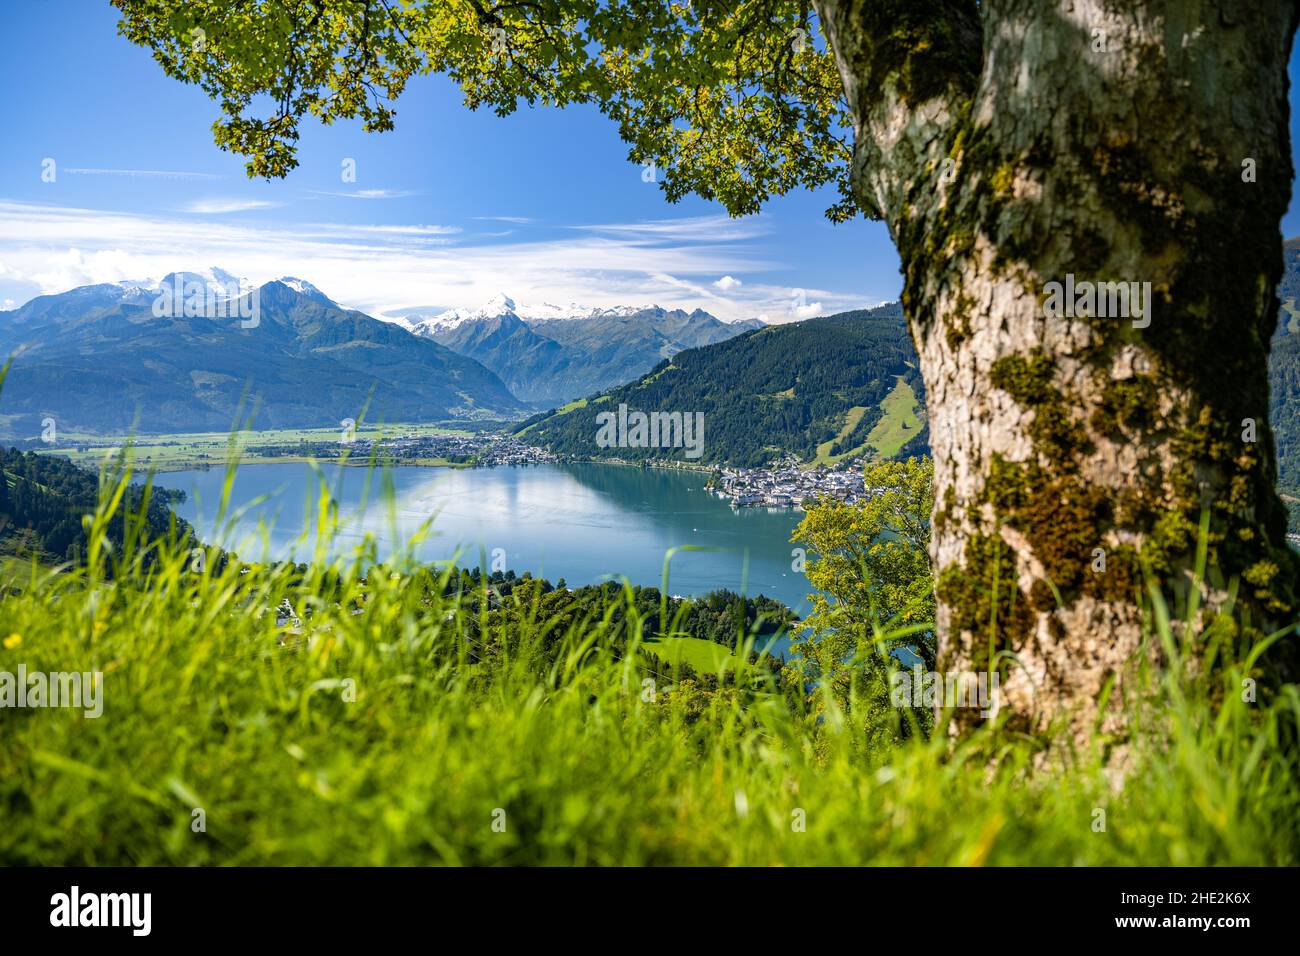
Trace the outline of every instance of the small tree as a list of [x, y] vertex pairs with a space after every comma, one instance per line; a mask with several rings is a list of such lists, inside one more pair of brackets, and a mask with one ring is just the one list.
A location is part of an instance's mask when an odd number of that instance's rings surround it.
[[868, 711], [854, 717], [876, 726], [875, 735], [903, 731], [905, 725], [889, 714], [889, 674], [897, 665], [893, 653], [914, 654], [932, 666], [934, 659], [933, 623], [935, 608], [929, 547], [933, 465], [929, 458], [911, 458], [904, 462], [888, 461], [865, 468], [866, 500], [856, 505], [825, 499], [810, 508], [790, 539], [812, 551], [805, 573], [814, 591], [810, 596], [812, 609], [800, 626], [801, 639], [793, 645], [789, 679], [811, 688], [814, 713], [824, 717], [827, 706]]

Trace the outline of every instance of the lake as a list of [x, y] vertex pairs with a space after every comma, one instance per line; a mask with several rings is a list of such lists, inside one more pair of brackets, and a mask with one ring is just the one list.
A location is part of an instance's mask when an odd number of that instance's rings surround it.
[[[332, 553], [348, 552], [368, 532], [376, 538], [382, 560], [432, 517], [432, 534], [417, 547], [418, 557], [428, 561], [456, 558], [462, 566], [492, 565], [495, 549], [502, 549], [506, 568], [577, 586], [625, 576], [635, 584], [660, 586], [665, 552], [686, 544], [715, 550], [676, 553], [671, 561], [668, 592], [695, 597], [719, 588], [776, 598], [801, 614], [807, 612], [807, 578], [792, 569], [791, 534], [803, 513], [736, 508], [705, 490], [706, 474], [592, 463], [567, 463], [481, 468], [398, 467], [388, 470], [386, 479], [363, 468], [324, 464], [319, 466], [339, 506], [340, 528]], [[315, 503], [319, 487], [310, 465], [299, 463], [241, 465], [233, 484], [232, 503], [238, 509], [264, 495], [268, 499], [242, 513], [231, 535], [218, 541], [214, 520], [224, 478], [223, 468], [159, 474], [158, 485], [185, 491], [189, 497], [174, 509], [194, 526], [204, 540], [233, 550], [246, 560], [311, 559], [311, 544], [302, 540], [309, 503]], [[380, 485], [391, 479], [392, 501], [385, 502]], [[259, 521], [267, 525], [264, 540], [258, 533]]]

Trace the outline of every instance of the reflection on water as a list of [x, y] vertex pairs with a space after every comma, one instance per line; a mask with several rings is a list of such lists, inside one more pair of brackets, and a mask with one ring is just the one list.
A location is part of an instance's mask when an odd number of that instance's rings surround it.
[[[713, 549], [706, 552], [678, 552], [671, 561], [669, 593], [697, 596], [719, 588], [774, 597], [802, 613], [807, 610], [805, 576], [792, 570], [790, 535], [801, 513], [735, 508], [704, 489], [704, 474], [585, 463], [464, 469], [402, 467], [381, 474], [331, 464], [320, 466], [339, 508], [340, 530], [332, 552], [347, 552], [369, 533], [377, 540], [381, 560], [432, 518], [432, 533], [416, 550], [425, 561], [458, 558], [463, 565], [491, 562], [494, 549], [503, 549], [506, 567], [577, 586], [626, 575], [635, 584], [660, 585], [664, 555], [671, 548], [688, 545]], [[157, 483], [188, 492], [188, 499], [175, 509], [207, 539], [235, 551], [247, 560], [310, 559], [312, 542], [298, 542], [320, 490], [310, 466], [300, 463], [242, 465], [235, 478], [232, 503], [237, 509], [264, 495], [268, 498], [243, 512], [233, 535], [216, 542], [212, 527], [225, 473], [220, 469], [163, 474]], [[257, 534], [259, 520], [268, 524], [265, 547]]]

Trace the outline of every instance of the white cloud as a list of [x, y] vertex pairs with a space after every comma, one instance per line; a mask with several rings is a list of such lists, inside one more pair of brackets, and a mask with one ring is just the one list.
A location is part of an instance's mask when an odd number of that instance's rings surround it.
[[725, 215], [715, 215], [662, 220], [650, 220], [633, 223], [591, 224], [569, 227], [593, 233], [621, 236], [635, 241], [646, 242], [694, 241], [727, 242], [753, 239], [771, 232], [762, 216], [754, 216], [743, 219], [734, 219]]
[[[667, 307], [702, 308], [726, 320], [769, 314], [778, 322], [804, 317], [793, 312], [790, 287], [749, 281], [721, 296], [716, 278], [782, 269], [753, 239], [767, 233], [765, 223], [722, 216], [564, 228], [539, 234], [550, 238], [489, 240], [450, 224], [251, 222], [245, 220], [143, 215], [0, 200], [0, 294], [22, 302], [34, 295], [63, 291], [79, 285], [161, 276], [173, 271], [218, 266], [257, 283], [285, 275], [302, 276], [341, 304], [375, 315], [393, 314], [429, 302], [445, 307], [478, 307], [502, 290], [522, 302], [573, 302], [597, 308], [654, 302]], [[807, 289], [799, 304], [808, 315], [860, 307], [868, 296]]]
[[217, 174], [179, 171], [98, 168], [66, 167], [60, 170], [65, 173], [84, 175], [120, 176], [135, 178], [158, 178], [188, 180], [214, 180], [224, 178]]
[[729, 292], [742, 286], [744, 282], [729, 275], [725, 275], [712, 284], [722, 291]]
[[191, 202], [182, 207], [180, 211], [201, 214], [220, 214], [270, 208], [282, 205], [281, 203], [261, 200], [248, 200], [211, 198], [196, 200]]
[[313, 191], [317, 195], [366, 200], [377, 200], [403, 198], [420, 194], [415, 191], [374, 188], [348, 191]]
[[360, 225], [338, 224], [316, 224], [316, 228], [323, 230], [331, 230], [345, 233], [349, 232], [396, 236], [444, 236], [457, 234], [462, 231], [460, 227], [441, 225]]

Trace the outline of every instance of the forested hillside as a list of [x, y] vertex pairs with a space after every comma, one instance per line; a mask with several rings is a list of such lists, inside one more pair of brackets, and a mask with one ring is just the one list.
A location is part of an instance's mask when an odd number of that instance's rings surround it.
[[[897, 302], [881, 307], [757, 330], [728, 341], [679, 353], [633, 383], [524, 422], [519, 433], [562, 454], [639, 460], [661, 458], [687, 460], [682, 448], [598, 447], [595, 440], [599, 426], [596, 415], [625, 404], [630, 411], [702, 413], [704, 422], [703, 462], [755, 467], [790, 453], [808, 462], [822, 454], [839, 453], [861, 446], [886, 413], [881, 403], [904, 386], [919, 400], [924, 398], [915, 353]], [[915, 434], [899, 443], [909, 453], [926, 450], [924, 429], [913, 426]]]
[[1282, 305], [1269, 359], [1270, 393], [1270, 419], [1277, 451], [1277, 485], [1287, 504], [1289, 517], [1289, 531], [1300, 534], [1300, 238], [1287, 240], [1284, 246], [1284, 273], [1277, 291]]
[[[0, 448], [0, 552], [51, 561], [76, 561], [84, 553], [86, 540], [82, 517], [95, 511], [99, 492], [97, 475], [60, 457]], [[152, 488], [144, 520], [151, 538], [168, 534], [171, 521], [176, 521], [176, 532], [181, 539], [192, 538], [192, 531], [186, 523], [172, 515], [167, 503], [168, 492]], [[125, 530], [125, 512], [139, 514], [143, 500], [143, 489], [132, 485], [126, 492], [125, 507], [118, 510], [111, 520], [107, 533], [109, 539], [122, 542]]]

